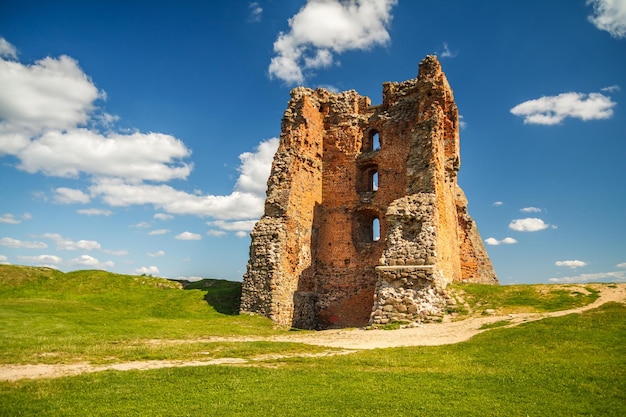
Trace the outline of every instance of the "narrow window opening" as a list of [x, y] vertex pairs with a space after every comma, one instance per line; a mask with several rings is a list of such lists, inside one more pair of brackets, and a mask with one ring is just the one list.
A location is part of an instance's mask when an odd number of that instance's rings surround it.
[[377, 151], [375, 150], [379, 150], [381, 148], [380, 137], [379, 133], [377, 131], [373, 131], [372, 138], [372, 150]]
[[378, 218], [374, 218], [372, 222], [372, 241], [376, 241], [380, 240], [380, 222]]
[[362, 152], [370, 152], [375, 151], [381, 148], [381, 140], [380, 135], [378, 131], [374, 129], [372, 129], [364, 136], [362, 146]]
[[378, 190], [379, 178], [378, 171], [378, 167], [372, 164], [359, 168], [359, 173], [356, 184], [357, 192], [361, 193], [366, 192], [373, 192]]

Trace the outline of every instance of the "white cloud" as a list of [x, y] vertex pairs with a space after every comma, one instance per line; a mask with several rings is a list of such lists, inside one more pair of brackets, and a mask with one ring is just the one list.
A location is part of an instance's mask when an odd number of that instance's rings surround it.
[[529, 213], [537, 212], [539, 212], [543, 211], [539, 208], [533, 207], [526, 207], [519, 210], [522, 212]]
[[159, 268], [155, 266], [151, 266], [147, 267], [143, 266], [139, 268], [138, 268], [134, 271], [136, 274], [151, 275], [155, 276], [160, 274]]
[[593, 281], [620, 282], [626, 282], [626, 271], [618, 271], [614, 272], [604, 272], [598, 273], [582, 274], [575, 276], [557, 277], [549, 278], [549, 281], [555, 283], [581, 283]]
[[54, 201], [58, 203], [65, 204], [81, 203], [85, 204], [90, 202], [90, 198], [88, 194], [86, 194], [80, 190], [63, 187], [55, 189], [55, 194]]
[[244, 238], [250, 235], [248, 233], [244, 231], [239, 231], [235, 233], [235, 236], [239, 238]]
[[159, 250], [153, 253], [148, 253], [146, 254], [150, 257], [161, 257], [165, 255], [165, 252], [163, 250]]
[[339, 54], [348, 50], [364, 50], [374, 46], [387, 44], [390, 40], [387, 28], [392, 18], [391, 10], [398, 0], [310, 0], [288, 21], [290, 30], [286, 33], [280, 32], [273, 46], [276, 56], [272, 58], [269, 68], [269, 77], [276, 77], [290, 84], [304, 82], [304, 71], [311, 68], [317, 68], [331, 65], [334, 59], [333, 54]]
[[62, 258], [54, 255], [40, 255], [36, 256], [18, 256], [17, 259], [21, 262], [25, 262], [39, 264], [59, 264], [64, 261]]
[[[73, 58], [66, 56], [56, 58], [48, 57], [29, 65], [0, 59], [0, 120], [0, 154], [14, 155], [19, 161], [17, 167], [30, 173], [41, 172], [47, 176], [76, 177], [81, 173], [93, 176], [114, 176], [133, 181], [149, 180], [160, 181], [187, 178], [193, 166], [181, 161], [191, 153], [181, 141], [169, 135], [157, 133], [140, 133], [122, 134], [109, 130], [118, 117], [105, 114], [94, 104], [96, 100], [105, 98], [105, 93], [98, 90], [92, 81], [82, 70]], [[105, 135], [86, 125], [104, 125], [109, 131]]]
[[17, 59], [17, 52], [16, 48], [2, 37], [0, 37], [0, 57], [12, 59]]
[[[55, 201], [62, 203], [88, 203], [96, 199], [114, 207], [149, 204], [165, 212], [155, 215], [155, 219], [165, 220], [176, 214], [194, 215], [224, 220], [239, 220], [259, 218], [263, 212], [266, 184], [274, 154], [278, 145], [277, 137], [262, 141], [253, 152], [245, 152], [240, 155], [239, 177], [231, 194], [225, 195], [203, 195], [197, 192], [187, 192], [159, 182], [188, 178], [193, 165], [183, 161], [192, 153], [180, 140], [172, 136], [158, 133], [140, 133], [122, 134], [109, 129], [117, 117], [106, 114], [96, 106], [96, 100], [105, 98], [105, 92], [99, 91], [73, 58], [62, 56], [58, 58], [49, 57], [28, 65], [4, 60], [0, 60], [0, 85], [10, 87], [0, 89], [0, 154], [9, 154], [18, 158], [18, 168], [31, 173], [39, 172], [48, 175], [73, 178], [85, 173], [90, 183], [87, 193], [77, 189], [62, 187], [55, 190]], [[373, 4], [356, 6], [360, 14], [377, 9]], [[94, 128], [99, 123], [109, 125], [106, 135]], [[92, 210], [80, 212], [89, 215], [106, 215], [107, 211]]]
[[175, 239], [180, 240], [200, 240], [202, 239], [201, 235], [186, 231], [175, 236]]
[[128, 255], [128, 251], [126, 250], [115, 250], [103, 249], [102, 252], [110, 255], [117, 256], [124, 256]]
[[23, 241], [7, 237], [3, 237], [5, 238], [0, 239], [0, 246], [3, 246], [15, 248], [34, 249], [38, 249], [47, 248], [48, 246], [46, 243], [37, 241]]
[[272, 138], [259, 143], [254, 152], [244, 152], [239, 157], [241, 163], [238, 169], [240, 174], [235, 186], [235, 190], [242, 192], [255, 194], [263, 197], [264, 200], [267, 184], [267, 180], [269, 176], [273, 159], [279, 144], [279, 138]]
[[209, 236], [216, 237], [226, 236], [226, 232], [222, 230], [218, 230], [210, 229], [212, 230], [209, 230], [205, 233]]
[[90, 216], [99, 216], [97, 215], [105, 216], [109, 216], [113, 213], [112, 212], [111, 210], [103, 209], [92, 208], [88, 209], [81, 209], [77, 210], [77, 213]]
[[184, 276], [180, 276], [173, 279], [180, 281], [186, 281], [193, 282], [200, 281], [204, 279], [203, 277], [195, 276], [190, 276], [188, 277]]
[[19, 168], [30, 173], [42, 172], [46, 175], [62, 177], [77, 177], [81, 172], [91, 175], [123, 178], [132, 181], [150, 180], [155, 181], [164, 181], [187, 178], [193, 166], [179, 161], [191, 153], [181, 141], [169, 135], [157, 133], [134, 133], [129, 135], [109, 133], [105, 136], [97, 132], [82, 128], [78, 128], [65, 132], [49, 130], [15, 154], [20, 160]]
[[595, 25], [598, 29], [606, 31], [613, 37], [618, 38], [626, 38], [626, 0], [587, 0], [587, 5], [591, 4], [593, 7], [593, 14], [588, 16], [588, 20]]
[[130, 227], [137, 228], [147, 228], [151, 227], [151, 224], [147, 222], [143, 221], [136, 224], [130, 226]]
[[156, 219], [165, 221], [166, 220], [170, 220], [174, 218], [174, 216], [168, 214], [162, 213], [157, 213], [155, 214], [154, 214], [153, 218]]
[[619, 268], [626, 268], [626, 262], [622, 263], [620, 263], [616, 265]]
[[171, 231], [168, 229], [157, 229], [150, 231], [148, 234], [152, 236], [159, 235], [161, 235], [169, 233]]
[[263, 9], [262, 8], [259, 4], [258, 2], [251, 2], [249, 5], [250, 12], [249, 21], [256, 22], [260, 22], [262, 18]]
[[67, 262], [70, 263], [68, 264], [83, 267], [87, 267], [93, 269], [105, 269], [112, 268], [115, 264], [111, 261], [101, 262], [96, 258], [89, 255], [82, 255]]
[[95, 180], [90, 188], [91, 196], [99, 196], [107, 204], [114, 206], [124, 206], [150, 204], [169, 213], [176, 214], [187, 214], [233, 220], [259, 218], [263, 212], [265, 197], [266, 184], [274, 154], [278, 145], [278, 138], [273, 138], [262, 142], [257, 147], [255, 152], [246, 152], [240, 155], [241, 164], [239, 168], [240, 175], [231, 194], [223, 196], [209, 195], [198, 195], [178, 190], [168, 185], [157, 185], [127, 182], [117, 178], [102, 178]]
[[89, 250], [100, 249], [101, 245], [97, 241], [89, 240], [85, 240], [73, 241], [70, 239], [65, 238], [59, 234], [53, 233], [48, 233], [41, 235], [41, 237], [53, 240], [56, 245], [57, 250]]
[[498, 206], [502, 206], [504, 203], [501, 201], [497, 201], [495, 202], [491, 205], [498, 207]]
[[15, 217], [13, 214], [9, 213], [5, 213], [5, 214], [0, 215], [0, 223], [9, 224], [17, 224], [21, 223], [21, 220]]
[[503, 244], [513, 244], [517, 243], [517, 240], [511, 237], [507, 237], [501, 240], [498, 240], [492, 237], [485, 239], [485, 243], [489, 245], [495, 246]]
[[509, 228], [516, 231], [525, 232], [533, 232], [543, 230], [549, 227], [542, 219], [536, 218], [525, 218], [523, 219], [517, 219], [510, 221]]
[[0, 255], [0, 264], [9, 264], [8, 259], [8, 257], [4, 255]]
[[517, 105], [510, 110], [512, 114], [523, 117], [525, 124], [530, 124], [553, 125], [561, 123], [566, 117], [577, 118], [584, 121], [599, 119], [609, 119], [613, 114], [612, 108], [617, 104], [608, 97], [600, 93], [592, 93], [588, 94], [572, 92], [560, 94], [556, 96], [544, 96], [537, 99], [530, 100]]
[[563, 261], [556, 261], [555, 264], [557, 266], [563, 266], [568, 267], [574, 269], [579, 267], [583, 267], [587, 265], [588, 264], [583, 261], [577, 260], [567, 260]]
[[612, 85], [607, 87], [601, 88], [601, 91], [611, 93], [619, 92], [620, 91], [620, 87], [617, 85]]
[[457, 56], [458, 55], [458, 51], [453, 52], [451, 51], [450, 50], [447, 42], [443, 42], [443, 49], [442, 51], [438, 53], [439, 57], [444, 58], [453, 58]]
[[217, 227], [224, 230], [231, 231], [251, 231], [255, 224], [256, 224], [257, 220], [248, 220], [228, 222], [226, 221], [218, 220], [216, 221], [207, 222], [207, 225]]
[[464, 117], [463, 115], [459, 114], [459, 119], [458, 117], [459, 125], [460, 129], [463, 130], [467, 128], [467, 122], [465, 122]]
[[[0, 91], [0, 127], [0, 152], [15, 153], [23, 148], [17, 145], [28, 145], [28, 137], [39, 135], [48, 129], [65, 130], [86, 124], [94, 108], [93, 104], [101, 95], [93, 83], [83, 72], [75, 60], [67, 56], [56, 58], [47, 57], [30, 65], [24, 65], [18, 62], [0, 60], [0, 83], [3, 87]], [[7, 134], [13, 134], [15, 138], [20, 138], [19, 142], [7, 148]]]

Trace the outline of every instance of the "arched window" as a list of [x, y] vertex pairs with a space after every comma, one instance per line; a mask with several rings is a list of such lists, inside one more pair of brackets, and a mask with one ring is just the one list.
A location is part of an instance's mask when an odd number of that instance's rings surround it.
[[358, 244], [366, 244], [379, 241], [381, 237], [381, 224], [378, 213], [372, 210], [366, 209], [356, 213], [355, 224], [355, 239]]
[[377, 150], [381, 148], [380, 135], [377, 131], [372, 131], [372, 150]]
[[372, 171], [371, 174], [371, 181], [370, 179], [371, 187], [371, 191], [377, 191], [378, 189], [378, 182], [379, 178], [378, 171]]
[[380, 240], [380, 221], [377, 217], [372, 220], [372, 241], [376, 241]]
[[366, 192], [374, 192], [378, 190], [379, 181], [378, 166], [375, 164], [367, 164], [359, 168], [359, 174], [357, 180], [357, 192], [361, 193]]
[[375, 151], [381, 148], [382, 143], [381, 139], [380, 134], [377, 130], [373, 129], [367, 132], [363, 140], [362, 147], [362, 152], [370, 152]]

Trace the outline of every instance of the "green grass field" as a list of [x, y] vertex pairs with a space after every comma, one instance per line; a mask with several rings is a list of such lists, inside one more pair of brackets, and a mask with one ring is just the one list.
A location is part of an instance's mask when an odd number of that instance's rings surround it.
[[[251, 366], [212, 366], [162, 369], [146, 371], [109, 371], [62, 378], [0, 382], [0, 416], [406, 416], [621, 416], [626, 414], [626, 306], [612, 302], [586, 313], [546, 319], [510, 328], [495, 328], [463, 343], [445, 346], [378, 349], [340, 356], [313, 358], [268, 359]], [[69, 363], [80, 361], [96, 363], [150, 359], [214, 357], [250, 357], [262, 354], [292, 352], [313, 353], [322, 348], [288, 343], [257, 342], [227, 343], [193, 341], [211, 336], [279, 334], [287, 330], [274, 329], [265, 318], [222, 314], [237, 297], [237, 285], [212, 280], [186, 291], [166, 280], [110, 274], [102, 271], [79, 271], [66, 274], [48, 269], [0, 266], [0, 346], [2, 364]], [[562, 308], [569, 308], [593, 301], [594, 292], [580, 295], [561, 287], [554, 289], [565, 293], [551, 294], [550, 286], [523, 286], [496, 290], [463, 286], [463, 297], [475, 312], [485, 308], [544, 311], [554, 309], [554, 298]], [[191, 343], [164, 343], [169, 340], [187, 340]], [[516, 300], [510, 293], [524, 293]]]

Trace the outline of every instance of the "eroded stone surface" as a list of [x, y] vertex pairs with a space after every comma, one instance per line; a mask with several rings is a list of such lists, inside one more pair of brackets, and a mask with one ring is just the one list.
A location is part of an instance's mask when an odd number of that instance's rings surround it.
[[475, 224], [467, 211], [467, 201], [456, 180], [460, 164], [458, 111], [450, 88], [436, 57], [428, 56], [420, 64], [418, 78], [398, 83], [383, 83], [383, 104], [371, 107], [369, 99], [353, 91], [332, 93], [324, 89], [313, 90], [301, 87], [294, 89], [283, 118], [280, 142], [269, 177], [265, 213], [253, 230], [248, 267], [244, 276], [241, 311], [263, 314], [279, 324], [302, 328], [325, 328], [384, 324], [395, 321], [411, 323], [441, 317], [446, 307], [445, 286], [454, 280], [498, 284], [497, 279]]

